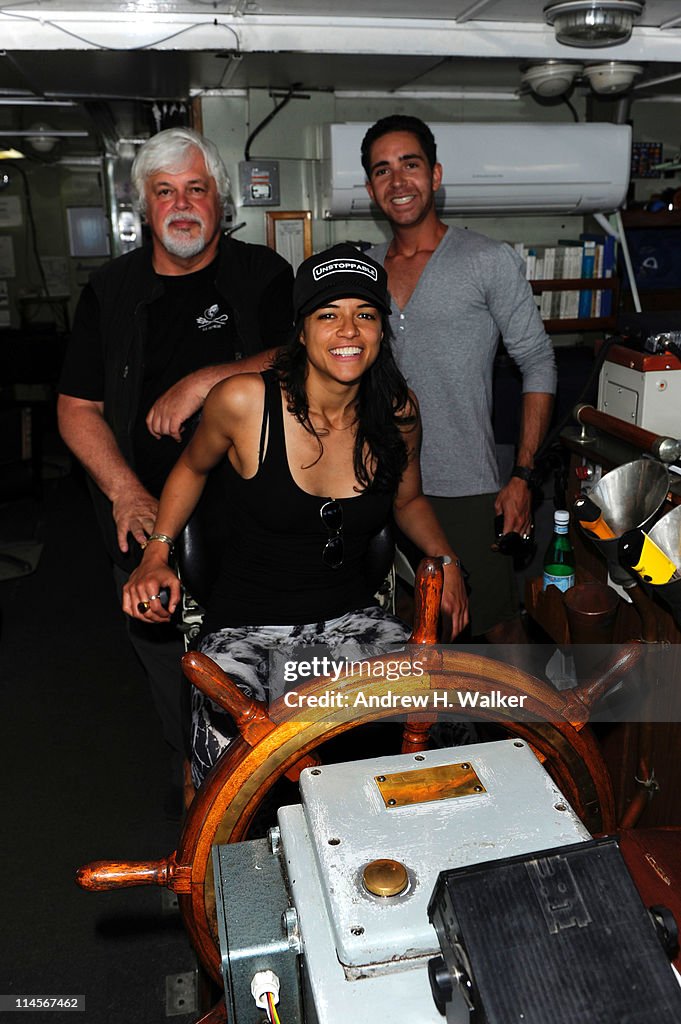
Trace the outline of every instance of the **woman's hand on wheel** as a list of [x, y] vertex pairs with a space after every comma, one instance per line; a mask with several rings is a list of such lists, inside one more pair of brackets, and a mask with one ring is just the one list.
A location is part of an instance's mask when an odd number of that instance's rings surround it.
[[[122, 608], [126, 614], [139, 620], [152, 623], [161, 623], [169, 621], [179, 602], [181, 595], [181, 589], [178, 577], [164, 561], [153, 562], [144, 560], [132, 574], [123, 588]], [[168, 597], [167, 603], [163, 599], [167, 593]]]

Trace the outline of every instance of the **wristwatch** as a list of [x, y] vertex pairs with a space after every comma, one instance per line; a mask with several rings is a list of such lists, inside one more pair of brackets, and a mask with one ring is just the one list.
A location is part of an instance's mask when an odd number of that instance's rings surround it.
[[538, 480], [538, 475], [535, 469], [532, 469], [526, 466], [516, 465], [512, 468], [511, 476], [520, 478], [531, 488], [535, 487], [539, 481]]
[[453, 564], [457, 568], [462, 569], [462, 563], [458, 557], [453, 559], [448, 555], [442, 555], [441, 558], [443, 567], [449, 564]]

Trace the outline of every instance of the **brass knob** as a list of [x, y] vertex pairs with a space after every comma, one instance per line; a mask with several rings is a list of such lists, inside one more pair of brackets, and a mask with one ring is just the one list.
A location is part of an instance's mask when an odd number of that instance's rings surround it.
[[408, 874], [404, 865], [400, 862], [390, 859], [378, 859], [367, 864], [363, 872], [363, 882], [365, 887], [370, 893], [382, 897], [389, 897], [401, 894], [408, 886]]

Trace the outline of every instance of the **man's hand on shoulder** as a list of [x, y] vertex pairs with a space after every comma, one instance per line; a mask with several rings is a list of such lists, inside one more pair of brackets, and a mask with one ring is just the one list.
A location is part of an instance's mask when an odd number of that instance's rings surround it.
[[179, 443], [183, 424], [202, 407], [208, 394], [215, 385], [226, 378], [251, 373], [257, 373], [269, 366], [278, 349], [270, 348], [254, 355], [234, 362], [210, 366], [198, 370], [181, 379], [158, 398], [149, 411], [146, 418], [146, 425], [154, 437], [171, 436]]
[[128, 536], [129, 532], [140, 545], [144, 546], [147, 538], [153, 531], [158, 509], [158, 502], [140, 483], [137, 488], [125, 487], [112, 498], [112, 513], [116, 525], [118, 545], [121, 551], [125, 553], [129, 550]]
[[158, 398], [149, 411], [146, 417], [146, 424], [151, 434], [158, 439], [167, 435], [179, 442], [181, 438], [182, 426], [189, 418], [201, 408], [207, 395], [216, 382], [226, 376], [227, 372], [220, 372], [219, 367], [209, 366], [198, 370], [180, 379]]

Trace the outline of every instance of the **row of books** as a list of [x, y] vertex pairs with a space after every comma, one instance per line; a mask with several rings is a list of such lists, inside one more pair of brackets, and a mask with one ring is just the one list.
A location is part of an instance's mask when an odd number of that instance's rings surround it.
[[[523, 243], [516, 244], [515, 249], [526, 262], [526, 276], [530, 281], [591, 279], [612, 278], [616, 271], [616, 255], [615, 240], [610, 236], [583, 233], [578, 240], [560, 240], [556, 246], [527, 248]], [[584, 319], [610, 317], [613, 311], [613, 289], [599, 289], [591, 288], [578, 290], [574, 289], [544, 291], [535, 296], [543, 319]]]
[[581, 277], [582, 255], [582, 246], [571, 245], [555, 246], [542, 249], [535, 247], [529, 249], [522, 243], [517, 243], [515, 249], [525, 262], [526, 268], [526, 279], [531, 280], [549, 280]]
[[613, 294], [611, 289], [587, 289], [583, 290], [559, 290], [544, 291], [534, 296], [541, 316], [543, 320], [566, 319], [596, 319], [611, 316], [613, 307]]
[[556, 246], [538, 247], [529, 247], [522, 243], [517, 243], [513, 246], [526, 264], [526, 276], [528, 280], [545, 280], [608, 277], [614, 276], [616, 268], [616, 248], [614, 238], [610, 236], [583, 233], [578, 240], [559, 240]]

